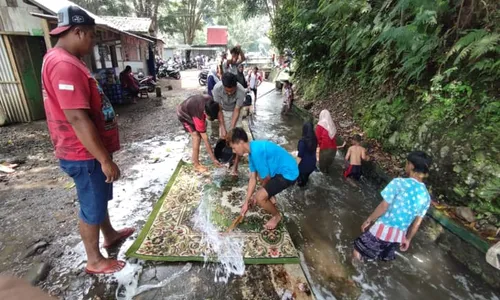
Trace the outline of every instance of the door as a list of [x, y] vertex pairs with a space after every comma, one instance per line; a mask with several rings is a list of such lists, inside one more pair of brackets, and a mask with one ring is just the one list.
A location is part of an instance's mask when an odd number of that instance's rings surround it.
[[45, 115], [41, 90], [41, 69], [43, 61], [43, 57], [47, 51], [43, 37], [23, 36], [9, 36], [10, 41], [19, 74], [31, 115], [32, 120], [44, 119]]

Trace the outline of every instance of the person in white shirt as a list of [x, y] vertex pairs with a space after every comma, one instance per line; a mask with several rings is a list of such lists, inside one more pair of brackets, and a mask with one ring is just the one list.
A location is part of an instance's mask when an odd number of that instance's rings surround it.
[[255, 105], [257, 98], [257, 89], [260, 85], [262, 82], [262, 77], [258, 71], [258, 67], [254, 67], [250, 73], [249, 74], [247, 79], [250, 90], [253, 91], [254, 95], [254, 105]]

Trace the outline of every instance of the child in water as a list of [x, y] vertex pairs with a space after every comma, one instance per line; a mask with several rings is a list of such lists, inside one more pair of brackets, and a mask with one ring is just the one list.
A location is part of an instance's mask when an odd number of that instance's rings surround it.
[[306, 185], [308, 181], [310, 175], [316, 168], [316, 161], [317, 163], [316, 155], [317, 141], [314, 130], [314, 126], [311, 122], [307, 122], [303, 125], [302, 136], [298, 143], [299, 174], [298, 181], [298, 186], [302, 187]]
[[426, 153], [419, 151], [414, 151], [407, 156], [406, 173], [410, 176], [407, 178], [395, 178], [387, 185], [381, 193], [383, 200], [361, 226], [362, 234], [354, 242], [353, 259], [360, 260], [363, 258], [377, 260], [389, 261], [395, 259], [395, 252], [398, 248], [402, 251], [406, 251], [409, 247], [412, 240], [418, 230], [423, 218], [428, 210], [430, 203], [430, 196], [423, 181], [427, 177], [432, 160]]
[[357, 134], [353, 138], [353, 145], [349, 148], [345, 157], [345, 161], [349, 161], [349, 165], [343, 174], [345, 178], [351, 177], [358, 181], [359, 181], [362, 174], [362, 170], [361, 165], [362, 160], [367, 160], [366, 149], [360, 145], [361, 141], [361, 136]]
[[287, 113], [291, 110], [294, 98], [294, 95], [291, 82], [287, 80], [285, 80], [284, 83], [284, 96], [283, 101], [282, 114], [289, 114]]

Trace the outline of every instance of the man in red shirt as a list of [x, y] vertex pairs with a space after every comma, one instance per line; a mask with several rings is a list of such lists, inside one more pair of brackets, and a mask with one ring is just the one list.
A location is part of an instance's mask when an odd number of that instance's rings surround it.
[[199, 163], [199, 151], [201, 139], [203, 139], [206, 149], [212, 161], [216, 167], [220, 167], [221, 165], [216, 158], [209, 142], [206, 130], [206, 122], [207, 116], [210, 121], [217, 120], [219, 111], [219, 104], [213, 101], [212, 97], [205, 95], [195, 95], [189, 97], [177, 106], [177, 115], [179, 120], [182, 124], [186, 132], [190, 133], [192, 137], [192, 161], [195, 169], [199, 172], [206, 172], [208, 169]]
[[58, 12], [58, 27], [49, 33], [58, 39], [57, 45], [45, 55], [42, 70], [42, 80], [44, 103], [49, 131], [55, 150], [55, 155], [60, 161], [61, 168], [74, 180], [80, 204], [79, 227], [87, 255], [86, 272], [92, 274], [107, 274], [116, 272], [124, 268], [125, 262], [114, 259], [104, 258], [99, 250], [99, 230], [104, 234], [104, 249], [114, 246], [134, 232], [134, 228], [127, 228], [117, 231], [111, 225], [107, 209], [107, 202], [112, 199], [112, 183], [120, 178], [120, 170], [112, 159], [112, 153], [120, 149], [117, 125], [113, 108], [81, 59], [85, 55], [90, 54], [94, 46], [95, 32], [95, 20], [78, 6], [67, 6]]

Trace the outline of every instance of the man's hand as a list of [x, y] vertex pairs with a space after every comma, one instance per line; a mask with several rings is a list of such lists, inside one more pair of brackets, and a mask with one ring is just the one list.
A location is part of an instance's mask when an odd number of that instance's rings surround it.
[[248, 210], [249, 206], [248, 201], [245, 201], [245, 202], [242, 207], [240, 212], [241, 216], [245, 216]]
[[364, 232], [366, 231], [371, 224], [371, 221], [367, 219], [362, 225], [361, 227], [361, 231]]
[[219, 167], [223, 167], [223, 166], [216, 158], [212, 158], [212, 161], [215, 166], [221, 168]]
[[221, 127], [221, 137], [219, 138], [224, 139], [226, 139], [227, 133], [227, 131], [225, 127]]
[[119, 179], [120, 175], [120, 171], [117, 165], [111, 160], [109, 160], [101, 165], [103, 173], [105, 174], [106, 178], [106, 183], [111, 183]]
[[403, 240], [400, 246], [400, 250], [403, 251], [403, 252], [408, 250], [410, 246], [411, 240], [412, 239], [403, 239]]

